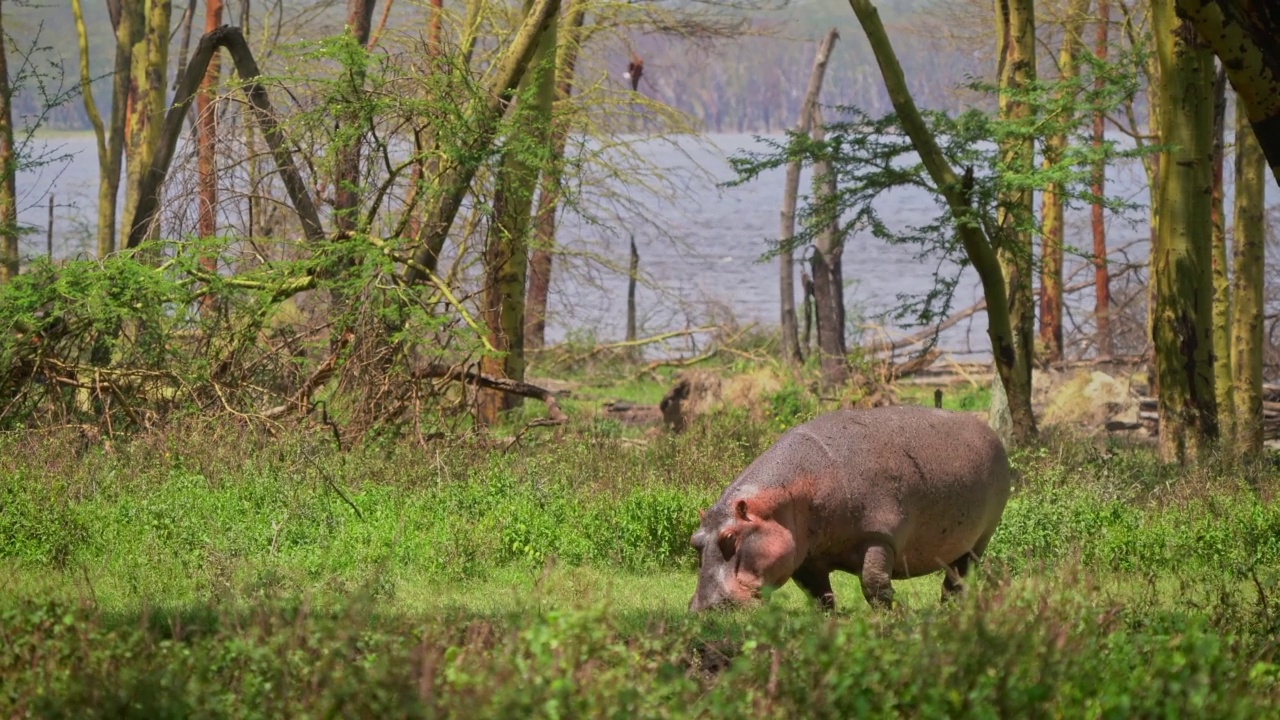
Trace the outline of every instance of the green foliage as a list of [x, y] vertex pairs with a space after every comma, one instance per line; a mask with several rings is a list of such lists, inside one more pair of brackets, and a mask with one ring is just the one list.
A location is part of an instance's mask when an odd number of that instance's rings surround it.
[[758, 611], [692, 616], [684, 612], [696, 560], [687, 543], [698, 513], [780, 430], [726, 416], [639, 448], [592, 435], [549, 444], [531, 438], [518, 456], [460, 444], [425, 457], [418, 447], [393, 443], [342, 453], [314, 449], [308, 436], [261, 437], [251, 433], [145, 436], [107, 452], [69, 439], [0, 435], [0, 568], [18, 581], [0, 595], [0, 692], [9, 714], [53, 716], [280, 716], [327, 714], [417, 716], [931, 717], [1162, 716], [1263, 717], [1280, 709], [1274, 639], [1280, 619], [1269, 600], [1280, 586], [1280, 508], [1272, 497], [1280, 479], [1274, 467], [1191, 469], [1160, 465], [1150, 450], [1063, 442], [1014, 454], [1020, 478], [1000, 529], [959, 606], [937, 606], [938, 576], [900, 583], [900, 609], [876, 614], [863, 607], [852, 578], [836, 576], [841, 611], [819, 616], [789, 585]]

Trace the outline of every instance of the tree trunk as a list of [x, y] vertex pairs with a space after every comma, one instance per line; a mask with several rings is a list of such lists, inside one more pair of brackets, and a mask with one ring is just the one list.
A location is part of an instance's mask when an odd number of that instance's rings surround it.
[[626, 314], [626, 328], [625, 341], [634, 342], [637, 338], [637, 312], [636, 297], [639, 257], [633, 234], [630, 238], [630, 254]]
[[213, 54], [220, 48], [226, 48], [233, 61], [251, 107], [275, 162], [277, 170], [298, 216], [305, 236], [309, 241], [317, 242], [325, 237], [316, 209], [307, 187], [293, 162], [291, 153], [275, 120], [274, 113], [265, 89], [257, 80], [260, 72], [240, 29], [232, 26], [223, 26], [201, 38], [185, 74], [179, 83], [172, 105], [164, 119], [163, 129], [152, 164], [143, 175], [136, 205], [125, 210], [135, 219], [125, 239], [125, 248], [136, 247], [145, 236], [159, 204], [158, 192], [164, 181], [180, 135], [182, 124]]
[[[1042, 198], [1042, 255], [1040, 279], [1040, 338], [1047, 362], [1056, 362], [1063, 358], [1063, 278], [1065, 201], [1060, 183], [1052, 182], [1046, 186]], [[1063, 37], [1058, 59], [1060, 100], [1076, 90], [1066, 85], [1076, 76], [1076, 54], [1080, 46], [1080, 35], [1090, 0], [1071, 0], [1063, 26]], [[1056, 131], [1045, 140], [1044, 158], [1043, 162], [1046, 169], [1052, 169], [1059, 164], [1067, 144], [1067, 128], [1074, 120], [1075, 113], [1073, 109], [1053, 121]]]
[[1274, 0], [1176, 0], [1178, 15], [1188, 18], [1202, 39], [1222, 61], [1232, 85], [1245, 108], [1259, 145], [1270, 166], [1275, 181], [1280, 184], [1280, 44], [1275, 40], [1280, 34], [1280, 10]]
[[[92, 93], [90, 63], [87, 34], [80, 0], [72, 0], [72, 13], [76, 29], [79, 54], [79, 74], [82, 97], [86, 113], [94, 130], [98, 153], [100, 189], [99, 194], [99, 224], [97, 230], [98, 258], [104, 258], [114, 250], [114, 236], [115, 192], [118, 188], [119, 169], [117, 161], [113, 172], [108, 146], [107, 131]], [[113, 106], [112, 146], [118, 149], [118, 141], [121, 131], [114, 124], [117, 108]], [[110, 185], [111, 196], [109, 200], [103, 197], [103, 191], [107, 186], [108, 178], [114, 176], [115, 181]], [[110, 213], [104, 222], [103, 213]]]
[[[472, 136], [459, 141], [467, 147], [486, 147], [492, 143], [507, 104], [529, 65], [542, 37], [554, 21], [560, 5], [560, 0], [536, 0], [500, 59], [495, 60], [485, 91], [466, 113]], [[479, 167], [478, 162], [461, 163], [447, 171], [438, 181], [438, 193], [426, 213], [422, 240], [406, 271], [406, 282], [414, 283], [435, 272], [446, 237]]]
[[1200, 44], [1193, 27], [1175, 16], [1172, 0], [1152, 0], [1152, 15], [1156, 52], [1160, 68], [1161, 143], [1170, 147], [1160, 159], [1159, 233], [1152, 264], [1155, 299], [1152, 322], [1159, 409], [1159, 444], [1162, 457], [1169, 462], [1194, 461], [1216, 435], [1216, 420], [1212, 350], [1212, 286], [1211, 264], [1213, 55]]
[[15, 154], [11, 104], [11, 92], [7, 61], [2, 11], [0, 6], [0, 285], [13, 279], [19, 274], [19, 252], [16, 197], [16, 174], [17, 158]]
[[[362, 135], [357, 135], [348, 141], [340, 142], [335, 150], [334, 183], [334, 226], [340, 234], [349, 234], [357, 229], [360, 201], [361, 143]], [[356, 45], [362, 49], [367, 47], [372, 28], [372, 16], [375, 6], [375, 0], [348, 0], [346, 26]], [[349, 72], [350, 85], [346, 102], [357, 103], [363, 90], [365, 73], [362, 65]], [[348, 114], [341, 120], [344, 125], [362, 124], [359, 115]]]
[[988, 320], [988, 334], [997, 375], [1010, 400], [1010, 414], [1014, 421], [1035, 434], [1034, 416], [1031, 411], [1029, 383], [1020, 383], [1016, 372], [1017, 358], [1004, 276], [992, 240], [983, 233], [981, 221], [971, 204], [972, 180], [971, 171], [963, 177], [957, 175], [925, 123], [909, 92], [901, 67], [876, 9], [869, 0], [850, 0], [850, 4], [866, 35], [879, 65], [890, 100], [930, 177], [948, 205], [956, 224], [956, 230], [968, 259], [978, 274], [982, 285]]
[[552, 119], [552, 145], [547, 170], [542, 174], [538, 205], [534, 222], [534, 234], [529, 264], [529, 284], [525, 307], [525, 341], [527, 349], [541, 349], [545, 343], [546, 313], [555, 246], [556, 216], [562, 191], [562, 177], [564, 170], [564, 156], [569, 132], [572, 126], [571, 116], [566, 108], [572, 98], [576, 63], [587, 6], [586, 0], [574, 0], [567, 9], [563, 27], [559, 33], [556, 50], [556, 111]]
[[[782, 350], [784, 362], [796, 364], [802, 362], [803, 356], [798, 337], [794, 292], [794, 254], [792, 246], [800, 175], [800, 160], [792, 160], [787, 165], [779, 240], [780, 247], [779, 260], [780, 281]], [[831, 50], [838, 36], [837, 29], [831, 28], [819, 45], [795, 131], [802, 135], [808, 134], [813, 122]]]
[[[483, 315], [490, 343], [502, 356], [486, 355], [481, 362], [482, 371], [489, 375], [523, 381], [525, 371], [524, 316], [530, 222], [540, 166], [528, 156], [531, 148], [549, 148], [551, 110], [556, 90], [556, 79], [553, 61], [556, 43], [556, 22], [554, 16], [547, 31], [542, 34], [521, 87], [535, 87], [534, 94], [525, 93], [514, 109], [516, 116], [511, 124], [521, 138], [505, 147], [494, 182], [493, 212], [486, 239], [484, 256], [485, 280], [483, 296]], [[478, 392], [477, 422], [484, 426], [495, 424], [501, 411], [513, 408], [522, 400], [519, 396], [483, 389]]]
[[[133, 150], [129, 153], [124, 215], [121, 227], [128, 231], [134, 224], [133, 210], [140, 199], [139, 189], [156, 153], [166, 109], [169, 34], [171, 19], [171, 0], [148, 0], [145, 21], [145, 32], [140, 42], [135, 43], [132, 55], [133, 75], [137, 84], [137, 103], [129, 123], [127, 143]], [[153, 228], [147, 227], [148, 234]]]
[[[1027, 226], [1034, 216], [1033, 194], [1030, 188], [1003, 191], [997, 199], [997, 230], [996, 247], [1007, 287], [1009, 311], [1014, 333], [1013, 386], [1007, 389], [1014, 437], [1020, 442], [1035, 435], [1034, 422], [1030, 412], [1031, 369], [1035, 315], [1032, 288], [1033, 262], [1032, 238]], [[1000, 90], [999, 113], [1002, 120], [1029, 123], [1034, 111], [1028, 102], [1018, 97], [1036, 78], [1034, 0], [995, 0], [997, 43], [997, 78]], [[1035, 151], [1033, 137], [1005, 140], [1000, 149], [1002, 170], [1009, 174], [1027, 174], [1033, 166]]]
[[[847, 352], [845, 346], [843, 314], [843, 288], [841, 267], [842, 247], [838, 209], [835, 199], [837, 183], [832, 164], [825, 154], [814, 163], [815, 200], [820, 206], [830, 203], [832, 216], [826, 219], [816, 237], [811, 260], [814, 290], [814, 301], [822, 386], [830, 389], [842, 387], [848, 378]], [[825, 141], [825, 132], [819, 108], [814, 105], [811, 135], [816, 144]]]
[[[1101, 200], [1105, 190], [1106, 161], [1100, 158], [1095, 163], [1091, 193], [1099, 199], [1091, 204], [1092, 247], [1095, 279], [1095, 314], [1097, 354], [1101, 357], [1110, 357], [1113, 353], [1112, 335], [1110, 325], [1110, 284], [1105, 224], [1105, 209]], [[1100, 60], [1105, 60], [1107, 56], [1110, 15], [1109, 0], [1098, 0], [1098, 20], [1095, 39], [1095, 56]], [[1093, 115], [1093, 146], [1096, 153], [1102, 149], [1105, 136], [1105, 113], [1099, 110]], [[1100, 74], [1095, 80], [1095, 91], [1101, 94], [1105, 86], [1106, 79]]]
[[1237, 448], [1246, 455], [1259, 456], [1263, 449], [1263, 432], [1262, 417], [1264, 277], [1266, 234], [1265, 219], [1265, 183], [1266, 161], [1242, 106], [1237, 104], [1235, 131], [1236, 153], [1233, 243], [1234, 265], [1232, 318], [1232, 352]]
[[125, 3], [108, 1], [116, 41], [112, 85], [111, 111], [108, 119], [105, 153], [100, 154], [100, 171], [97, 210], [97, 250], [99, 258], [104, 258], [116, 250], [117, 228], [118, 196], [130, 117], [129, 108], [135, 85], [132, 78], [133, 50], [143, 28], [142, 3]]
[[1235, 443], [1235, 412], [1231, 368], [1231, 298], [1228, 266], [1227, 235], [1225, 226], [1223, 174], [1225, 135], [1226, 85], [1225, 70], [1218, 67], [1212, 88], [1213, 110], [1212, 131], [1211, 202], [1212, 341], [1215, 401], [1219, 437], [1229, 446]]
[[[217, 133], [216, 116], [213, 100], [220, 77], [220, 54], [216, 49], [211, 56], [195, 102], [197, 145], [197, 157], [199, 192], [198, 209], [198, 233], [203, 239], [217, 235], [216, 211], [217, 207], [217, 190], [215, 142]], [[215, 31], [222, 24], [223, 0], [206, 0], [205, 34]], [[216, 271], [216, 257], [204, 257], [200, 263], [211, 273]], [[208, 294], [207, 300], [212, 303], [213, 296]], [[206, 309], [212, 309], [212, 305], [206, 304]]]

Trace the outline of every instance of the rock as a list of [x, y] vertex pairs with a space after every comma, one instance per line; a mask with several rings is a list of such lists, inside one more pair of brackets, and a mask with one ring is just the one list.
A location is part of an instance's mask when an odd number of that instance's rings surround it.
[[1057, 384], [1046, 389], [1046, 401], [1041, 422], [1045, 425], [1079, 425], [1091, 430], [1126, 431], [1142, 427], [1139, 416], [1141, 397], [1134, 391], [1132, 378], [1118, 378], [1100, 371], [1082, 369], [1061, 378]]
[[763, 419], [764, 398], [782, 388], [781, 379], [773, 373], [763, 370], [724, 378], [709, 371], [701, 370], [687, 370], [677, 374], [676, 383], [666, 394], [659, 405], [665, 423], [675, 432], [684, 431], [692, 419], [729, 407], [744, 408], [754, 419]]

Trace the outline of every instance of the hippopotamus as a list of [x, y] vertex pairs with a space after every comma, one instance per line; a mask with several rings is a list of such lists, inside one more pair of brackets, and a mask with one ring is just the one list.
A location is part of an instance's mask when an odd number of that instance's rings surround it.
[[835, 608], [829, 573], [839, 569], [859, 576], [863, 595], [872, 608], [892, 605], [892, 581], [944, 571], [943, 601], [960, 592], [971, 563], [981, 557], [999, 523], [1011, 490], [1010, 469], [1005, 449], [994, 431], [976, 415], [918, 406], [891, 406], [882, 408], [833, 411], [791, 428], [731, 482], [711, 508], [700, 512], [700, 525], [690, 542], [700, 554], [700, 571], [690, 610], [753, 603], [765, 587], [779, 587], [792, 579], [825, 609]]

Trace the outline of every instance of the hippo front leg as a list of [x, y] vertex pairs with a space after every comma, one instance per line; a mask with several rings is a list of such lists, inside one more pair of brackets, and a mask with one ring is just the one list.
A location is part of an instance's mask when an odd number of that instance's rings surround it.
[[825, 611], [834, 610], [835, 604], [834, 594], [830, 581], [830, 572], [825, 570], [819, 570], [815, 568], [802, 566], [793, 574], [792, 578], [800, 588], [810, 596], [815, 599], [821, 609]]
[[891, 608], [894, 592], [891, 581], [895, 558], [894, 550], [890, 546], [882, 544], [876, 544], [868, 547], [863, 559], [860, 575], [861, 586], [864, 597], [873, 608], [882, 609]]

